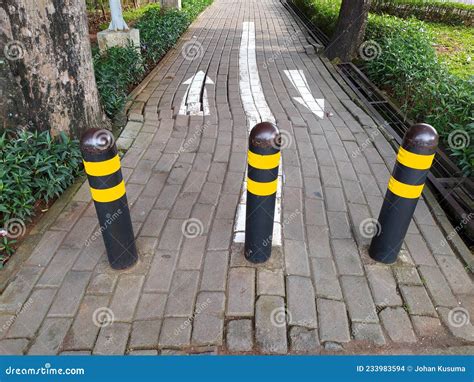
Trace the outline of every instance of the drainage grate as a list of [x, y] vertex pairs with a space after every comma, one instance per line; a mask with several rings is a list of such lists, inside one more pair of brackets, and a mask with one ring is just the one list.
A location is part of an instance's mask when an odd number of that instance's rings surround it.
[[[462, 177], [462, 173], [443, 151], [438, 149], [436, 157], [428, 178], [428, 184], [435, 193], [440, 204], [456, 226], [456, 231], [462, 235], [469, 246], [474, 246], [474, 219], [470, 218], [474, 209], [474, 183], [470, 178]], [[335, 66], [338, 72], [350, 87], [359, 97], [379, 122], [393, 136], [397, 143], [401, 144], [403, 137], [413, 122], [406, 118], [396, 105], [395, 106], [365, 75], [358, 67], [351, 63], [342, 63]], [[299, 18], [313, 38], [326, 46], [329, 41], [328, 37], [308, 19], [298, 7], [290, 0], [282, 0], [283, 4]]]

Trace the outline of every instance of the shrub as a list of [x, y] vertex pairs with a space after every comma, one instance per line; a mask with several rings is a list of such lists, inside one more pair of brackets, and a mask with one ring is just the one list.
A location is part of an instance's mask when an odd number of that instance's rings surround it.
[[[15, 218], [27, 223], [32, 217], [35, 211], [35, 206], [38, 201], [47, 203], [52, 199], [59, 196], [65, 189], [73, 183], [75, 178], [81, 172], [82, 162], [78, 141], [70, 139], [63, 133], [53, 139], [49, 132], [26, 132], [4, 134], [0, 136], [0, 227], [6, 227], [8, 222]], [[3, 237], [0, 247], [0, 267], [2, 262], [2, 258], [11, 251], [12, 240], [7, 237]]]

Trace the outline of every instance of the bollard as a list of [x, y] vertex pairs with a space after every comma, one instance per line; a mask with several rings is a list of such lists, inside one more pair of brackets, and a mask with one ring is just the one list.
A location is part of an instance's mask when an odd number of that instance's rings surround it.
[[388, 189], [379, 216], [376, 236], [373, 237], [369, 250], [370, 257], [379, 262], [390, 264], [395, 262], [405, 237], [434, 158], [438, 143], [438, 135], [435, 129], [427, 124], [415, 124], [406, 132], [402, 145], [399, 150], [396, 163], [388, 185]]
[[114, 269], [120, 270], [128, 268], [135, 264], [138, 260], [132, 224], [127, 199], [125, 185], [122, 175], [120, 161], [112, 133], [104, 129], [89, 129], [83, 135], [81, 141], [81, 150], [83, 157], [85, 171], [87, 175], [98, 218], [110, 265]]
[[280, 161], [280, 134], [277, 127], [273, 124], [268, 122], [258, 123], [252, 130], [249, 139], [248, 164], [246, 218], [245, 243], [245, 258], [253, 263], [262, 263], [268, 260], [271, 255], [275, 207], [278, 182], [278, 173]]

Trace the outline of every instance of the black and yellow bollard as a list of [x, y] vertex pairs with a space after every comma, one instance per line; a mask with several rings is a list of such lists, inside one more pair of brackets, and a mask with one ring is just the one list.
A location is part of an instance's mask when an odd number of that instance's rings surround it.
[[377, 234], [372, 240], [369, 250], [370, 257], [379, 262], [390, 264], [396, 261], [420, 196], [433, 161], [438, 143], [438, 135], [435, 129], [427, 124], [415, 124], [406, 132], [402, 145], [399, 150], [396, 163], [388, 185], [388, 188], [378, 221]]
[[280, 160], [280, 134], [277, 127], [268, 121], [255, 125], [250, 134], [249, 141], [248, 164], [247, 191], [245, 243], [245, 258], [253, 263], [262, 263], [268, 260], [271, 255], [275, 207], [278, 184], [278, 175]]
[[127, 199], [125, 185], [122, 175], [120, 161], [112, 133], [104, 129], [89, 129], [83, 135], [81, 141], [81, 151], [83, 156], [85, 171], [88, 176], [91, 193], [95, 206], [110, 265], [115, 269], [127, 269], [136, 263], [138, 258], [136, 248], [132, 224]]

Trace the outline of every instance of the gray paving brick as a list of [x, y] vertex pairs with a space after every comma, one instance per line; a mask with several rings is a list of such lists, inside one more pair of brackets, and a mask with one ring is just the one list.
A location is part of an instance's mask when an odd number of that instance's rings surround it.
[[342, 293], [341, 291], [337, 273], [332, 259], [328, 258], [314, 258], [311, 260], [312, 270], [312, 274], [315, 285], [316, 296], [331, 299], [342, 300]]
[[196, 202], [199, 193], [184, 193], [184, 192], [179, 195], [173, 208], [170, 213], [170, 217], [174, 218], [178, 218], [186, 219], [190, 217], [193, 208]]
[[287, 278], [288, 312], [290, 325], [296, 325], [311, 328], [317, 328], [317, 322], [315, 300], [315, 296], [313, 286], [309, 278], [293, 276], [288, 276]]
[[132, 349], [149, 348], [157, 348], [161, 324], [161, 320], [151, 320], [149, 321], [137, 321], [133, 322], [132, 331], [131, 331], [129, 347]]
[[21, 268], [2, 293], [0, 297], [0, 311], [3, 313], [8, 312], [15, 313], [20, 309], [27, 299], [40, 275], [43, 268], [24, 266], [26, 267]]
[[397, 285], [391, 270], [390, 267], [377, 265], [370, 265], [366, 267], [367, 276], [374, 298], [375, 305], [380, 306], [402, 306], [402, 301], [397, 292]]
[[195, 271], [183, 271], [179, 270], [175, 272], [168, 297], [165, 313], [166, 316], [183, 316], [188, 317], [192, 315], [198, 287], [199, 276], [199, 272]]
[[438, 263], [440, 268], [447, 280], [452, 290], [456, 294], [474, 294], [474, 285], [460, 261], [457, 258], [449, 256], [437, 256], [436, 259]]
[[190, 341], [192, 324], [189, 318], [165, 318], [163, 322], [159, 340], [159, 347], [163, 348], [170, 347], [180, 347], [189, 345]]
[[202, 189], [198, 202], [203, 204], [210, 205], [217, 205], [221, 191], [222, 186], [214, 183], [206, 182], [202, 188]]
[[28, 345], [29, 341], [26, 339], [6, 339], [0, 341], [0, 355], [23, 355]]
[[79, 249], [83, 247], [96, 229], [98, 225], [98, 221], [96, 217], [81, 217], [77, 222], [71, 231], [67, 235], [64, 240], [62, 246], [66, 248], [77, 248]]
[[167, 185], [169, 184], [165, 185], [160, 195], [155, 203], [155, 208], [160, 209], [170, 209], [174, 203], [179, 193], [179, 191], [181, 187], [178, 185]]
[[348, 219], [346, 213], [342, 212], [332, 212], [328, 211], [327, 214], [329, 224], [330, 232], [331, 237], [337, 239], [351, 238], [352, 237]]
[[275, 295], [285, 297], [285, 285], [283, 272], [280, 270], [271, 270], [262, 268], [257, 270], [257, 295]]
[[450, 247], [449, 242], [445, 237], [445, 236], [437, 226], [419, 224], [418, 226], [424, 237], [427, 244], [431, 250], [433, 254], [448, 255], [453, 255], [454, 253]]
[[135, 308], [138, 302], [144, 281], [144, 276], [132, 275], [124, 274], [119, 278], [116, 289], [111, 301], [110, 308], [114, 314], [115, 318], [115, 321], [131, 322], [133, 319]]
[[[91, 350], [94, 346], [101, 325], [99, 321], [101, 313], [102, 312], [107, 315], [105, 308], [107, 308], [109, 301], [109, 296], [85, 296], [80, 306], [77, 314], [64, 340], [63, 349], [67, 350], [82, 349], [87, 349]], [[107, 325], [114, 318], [111, 316], [107, 316], [108, 321], [102, 321], [103, 325]]]
[[436, 316], [436, 312], [428, 295], [424, 287], [420, 286], [408, 286], [404, 285], [400, 287], [403, 298], [406, 303], [408, 308], [408, 312], [412, 315], [421, 315]]
[[277, 296], [260, 296], [257, 301], [256, 306], [255, 326], [256, 330], [255, 336], [257, 345], [263, 353], [269, 353], [286, 354], [288, 349], [286, 329], [286, 324], [285, 320], [279, 320], [278, 315], [285, 315], [284, 298]]
[[81, 300], [84, 294], [91, 275], [89, 272], [79, 272], [71, 271], [68, 272], [62, 285], [59, 289], [54, 301], [48, 314], [51, 317], [57, 316], [66, 317], [73, 317], [78, 309]]
[[140, 235], [144, 236], [159, 237], [168, 216], [168, 211], [164, 210], [151, 210], [143, 225]]
[[126, 323], [120, 323], [116, 322], [111, 325], [104, 327], [101, 329], [94, 348], [93, 353], [95, 355], [121, 355], [125, 354], [127, 344], [131, 328], [131, 325]]
[[311, 225], [322, 226], [327, 227], [327, 222], [324, 204], [323, 200], [311, 199], [307, 198], [304, 200], [305, 210], [305, 220], [307, 225]]
[[330, 341], [340, 343], [345, 343], [350, 341], [349, 326], [345, 305], [343, 302], [317, 298], [317, 303], [319, 319], [319, 325], [320, 341], [325, 342]]
[[168, 219], [163, 230], [159, 244], [159, 248], [165, 250], [177, 250], [179, 249], [184, 238], [184, 233], [183, 226], [186, 220]]
[[371, 293], [366, 280], [364, 277], [346, 276], [341, 276], [341, 286], [348, 309], [349, 315], [352, 322], [360, 322], [367, 323], [371, 322], [378, 323], [378, 318], [374, 302], [373, 301]]
[[56, 355], [59, 351], [64, 338], [72, 322], [72, 318], [47, 318], [40, 329], [37, 337], [27, 353], [30, 355]]
[[41, 276], [38, 282], [38, 286], [43, 286], [58, 287], [62, 282], [66, 274], [72, 266], [80, 253], [80, 249], [74, 249], [60, 248]]
[[225, 299], [225, 294], [218, 292], [201, 292], [198, 297], [194, 314], [194, 318], [192, 336], [192, 343], [198, 345], [222, 345], [223, 338]]
[[178, 252], [162, 251], [158, 250], [155, 254], [145, 283], [144, 290], [146, 292], [168, 292], [170, 288], [173, 274], [176, 264], [178, 256]]
[[438, 338], [446, 335], [446, 331], [438, 318], [429, 317], [423, 316], [412, 316], [412, 321], [415, 332], [417, 335], [423, 338]]
[[406, 234], [405, 242], [412, 258], [417, 265], [426, 265], [435, 266], [436, 264], [435, 260], [423, 239], [420, 235], [410, 234]]
[[231, 240], [233, 231], [234, 220], [228, 219], [215, 219], [210, 233], [209, 241], [208, 246], [208, 250], [228, 250]]
[[137, 308], [135, 315], [135, 320], [155, 320], [163, 317], [164, 315], [166, 301], [167, 297], [166, 294], [152, 293], [142, 293]]
[[416, 337], [413, 331], [411, 323], [408, 315], [403, 308], [394, 308], [388, 307], [381, 311], [379, 315], [385, 329], [388, 335], [393, 342], [400, 343], [409, 343], [416, 342]]
[[329, 230], [327, 227], [313, 226], [307, 226], [307, 233], [309, 252], [309, 257], [324, 258], [332, 258], [332, 253], [329, 241]]
[[201, 280], [200, 290], [205, 291], [225, 291], [227, 278], [229, 255], [227, 251], [212, 252], [208, 251], [206, 255], [202, 276], [202, 282]]
[[417, 270], [415, 267], [393, 267], [394, 273], [398, 284], [415, 285], [422, 285], [422, 283]]
[[305, 243], [302, 241], [285, 240], [285, 264], [286, 274], [291, 275], [310, 276], [309, 263], [309, 257], [307, 252]]
[[253, 346], [253, 338], [252, 321], [247, 319], [241, 320], [234, 320], [230, 321], [227, 325], [227, 330], [226, 341], [227, 347], [230, 352], [248, 352], [252, 350]]
[[40, 241], [33, 251], [31, 255], [26, 262], [26, 264], [45, 267], [53, 257], [55, 253], [61, 244], [67, 232], [55, 231], [46, 231], [43, 235]]
[[356, 245], [353, 240], [332, 240], [332, 242], [334, 257], [337, 268], [340, 275], [358, 275], [362, 276], [364, 274], [363, 271], [359, 253], [358, 249]]
[[100, 273], [93, 276], [91, 281], [87, 289], [86, 293], [91, 294], [111, 294], [115, 288], [116, 282], [118, 278], [118, 274], [112, 274]]
[[355, 340], [367, 341], [375, 344], [379, 346], [385, 345], [386, 342], [380, 324], [374, 323], [353, 323], [352, 328], [352, 334]]
[[229, 271], [228, 292], [228, 301], [227, 305], [226, 316], [235, 316], [248, 317], [254, 315], [255, 287], [255, 270], [250, 268], [233, 268]]
[[49, 309], [57, 290], [52, 289], [40, 289], [34, 291], [26, 302], [8, 331], [6, 336], [9, 338], [24, 337], [30, 338], [33, 337], [40, 326]]
[[420, 265], [419, 270], [424, 283], [432, 299], [436, 306], [454, 307], [457, 306], [458, 301], [453, 294], [446, 280], [440, 270], [437, 267], [421, 266]]
[[290, 328], [290, 342], [291, 350], [298, 353], [303, 353], [314, 354], [318, 352], [320, 348], [318, 335], [317, 330], [314, 330], [295, 326]]

